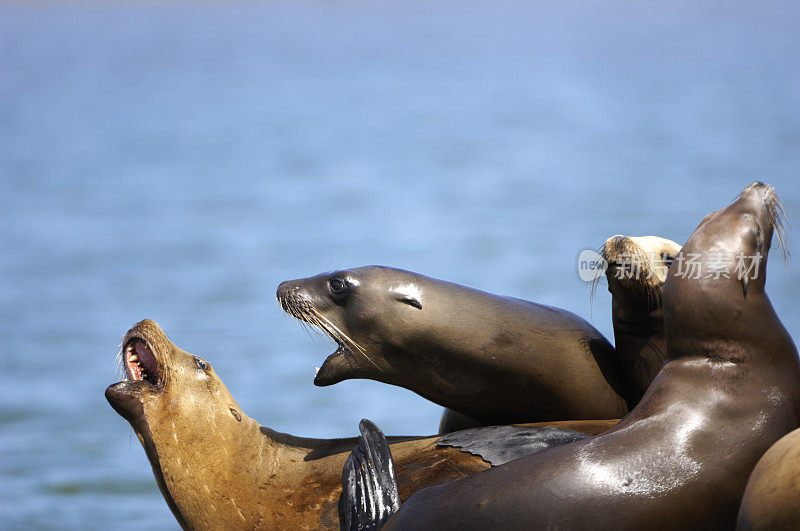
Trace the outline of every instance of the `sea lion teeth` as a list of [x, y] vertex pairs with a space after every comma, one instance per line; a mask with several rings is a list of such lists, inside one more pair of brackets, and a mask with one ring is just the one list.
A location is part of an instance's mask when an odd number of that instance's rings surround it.
[[138, 362], [139, 360], [138, 355], [134, 354], [132, 354], [129, 358], [130, 361], [134, 362]]

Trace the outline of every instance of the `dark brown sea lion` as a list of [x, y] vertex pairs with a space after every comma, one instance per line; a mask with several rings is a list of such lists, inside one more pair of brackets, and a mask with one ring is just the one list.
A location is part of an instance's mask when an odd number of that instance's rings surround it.
[[601, 253], [607, 265], [606, 274], [608, 289], [612, 296], [612, 315], [616, 355], [621, 361], [624, 373], [624, 381], [634, 402], [639, 401], [666, 360], [666, 344], [662, 307], [662, 294], [669, 267], [681, 249], [680, 245], [673, 241], [655, 236], [634, 237], [617, 235], [606, 240]]
[[800, 365], [795, 345], [776, 314], [764, 290], [767, 255], [776, 226], [780, 236], [780, 203], [772, 187], [758, 182], [746, 188], [731, 205], [708, 216], [693, 233], [670, 268], [662, 299], [669, 358], [636, 408], [615, 427], [596, 437], [545, 450], [451, 483], [426, 488], [413, 495], [386, 524], [385, 528], [488, 529], [565, 529], [732, 529], [748, 476], [759, 458], [776, 440], [799, 425]]
[[366, 266], [281, 283], [276, 294], [282, 308], [296, 318], [319, 327], [339, 344], [337, 351], [326, 359], [315, 378], [315, 385], [326, 386], [351, 378], [366, 378], [404, 387], [430, 400], [476, 420], [481, 425], [505, 424], [560, 419], [617, 419], [627, 412], [627, 402], [616, 389], [622, 370], [613, 349], [600, 332], [584, 320], [568, 311], [513, 298], [500, 296], [407, 271], [387, 267]]
[[[129, 421], [145, 449], [161, 492], [182, 527], [195, 529], [282, 528], [339, 528], [336, 504], [341, 492], [341, 471], [348, 453], [356, 444], [356, 438], [327, 440], [296, 437], [276, 432], [259, 424], [245, 414], [207, 361], [175, 346], [157, 324], [145, 319], [132, 328], [123, 339], [122, 360], [128, 380], [109, 386], [105, 395], [116, 411]], [[393, 437], [392, 442], [401, 499], [405, 499], [421, 487], [456, 479], [490, 467], [489, 462], [454, 448], [437, 446], [438, 437]], [[576, 423], [552, 423], [561, 428], [591, 434], [603, 428], [603, 423], [587, 421]], [[521, 435], [538, 433], [521, 427], [504, 445], [512, 448]]]
[[738, 516], [737, 529], [742, 531], [759, 530], [800, 530], [800, 429], [797, 429], [780, 439], [761, 457], [748, 480]]

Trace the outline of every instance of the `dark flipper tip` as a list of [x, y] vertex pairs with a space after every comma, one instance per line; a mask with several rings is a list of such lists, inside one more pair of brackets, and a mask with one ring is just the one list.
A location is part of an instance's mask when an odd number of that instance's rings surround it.
[[338, 505], [340, 520], [340, 529], [348, 531], [379, 529], [400, 506], [399, 492], [389, 445], [381, 430], [373, 422], [363, 418], [359, 425], [361, 435], [358, 439], [358, 444], [351, 453], [344, 466], [342, 476], [342, 493]]

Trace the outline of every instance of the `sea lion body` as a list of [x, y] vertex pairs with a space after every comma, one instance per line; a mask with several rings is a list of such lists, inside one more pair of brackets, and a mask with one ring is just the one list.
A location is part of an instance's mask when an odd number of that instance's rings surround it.
[[[339, 529], [336, 504], [341, 493], [341, 472], [348, 454], [356, 444], [356, 438], [320, 439], [297, 437], [277, 432], [261, 425], [245, 414], [207, 361], [182, 350], [173, 344], [157, 324], [144, 319], [132, 328], [123, 339], [123, 360], [128, 380], [109, 386], [105, 395], [116, 411], [129, 421], [146, 452], [161, 492], [179, 523], [185, 528], [198, 529], [279, 528], [302, 529]], [[437, 444], [438, 436], [426, 437], [391, 437], [400, 495], [403, 501], [421, 487], [454, 480], [487, 468], [491, 465], [479, 456]], [[604, 429], [609, 421], [553, 422], [555, 427], [592, 434]]]
[[618, 418], [627, 412], [627, 402], [616, 389], [621, 373], [613, 349], [600, 332], [578, 316], [561, 309], [509, 297], [500, 296], [407, 271], [379, 266], [366, 266], [282, 283], [276, 293], [281, 306], [290, 314], [327, 332], [339, 345], [339, 349], [325, 360], [315, 379], [315, 385], [326, 386], [351, 378], [366, 378], [404, 387], [430, 400], [476, 420], [481, 425], [504, 424], [564, 419], [589, 419]]
[[[731, 205], [707, 217], [683, 247], [677, 261], [699, 255], [702, 278], [689, 277], [673, 264], [664, 288], [663, 307], [669, 358], [639, 403], [618, 425], [597, 437], [542, 451], [452, 483], [425, 488], [412, 496], [386, 524], [385, 529], [429, 528], [458, 529], [512, 528], [675, 529], [697, 528], [732, 529], [747, 477], [761, 455], [772, 443], [799, 424], [800, 364], [794, 344], [775, 313], [764, 290], [766, 256], [778, 217], [778, 200], [771, 187], [754, 182]], [[710, 257], [718, 253], [753, 255], [759, 251], [764, 258], [754, 274], [737, 281], [729, 264], [721, 270], [732, 278], [711, 274]]]

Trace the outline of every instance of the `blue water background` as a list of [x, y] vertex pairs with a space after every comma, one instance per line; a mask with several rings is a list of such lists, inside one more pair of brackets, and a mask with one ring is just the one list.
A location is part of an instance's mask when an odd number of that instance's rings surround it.
[[[372, 382], [346, 382], [326, 389], [313, 387], [314, 368], [335, 348], [331, 342], [311, 339], [275, 306], [274, 291], [280, 281], [345, 267], [380, 263], [573, 310], [611, 337], [610, 297], [602, 285], [593, 306], [576, 270], [577, 254], [616, 233], [665, 236], [683, 242], [706, 212], [727, 204], [745, 185], [757, 178], [775, 184], [793, 218], [800, 220], [800, 14], [791, 3], [647, 2], [167, 2], [3, 3], [0, 7], [0, 525], [5, 529], [177, 528], [159, 493], [143, 450], [125, 421], [110, 409], [102, 393], [114, 380], [116, 346], [129, 326], [146, 316], [159, 322], [179, 346], [208, 358], [247, 413], [269, 427], [298, 435], [324, 437], [354, 435], [360, 418], [369, 417], [390, 434], [434, 433], [440, 408], [407, 391]], [[800, 276], [794, 262], [787, 271], [773, 252], [767, 291], [790, 333], [800, 335]], [[790, 235], [790, 249], [798, 256], [797, 238]]]

